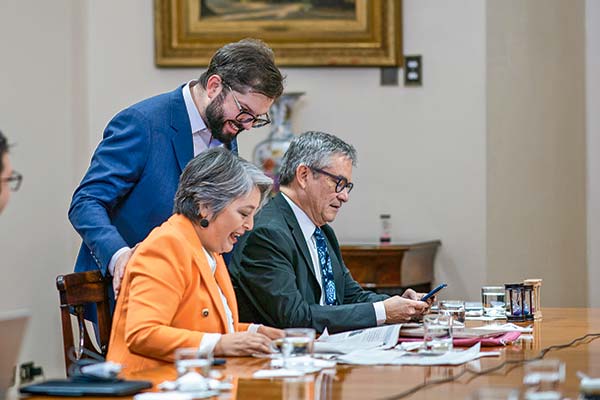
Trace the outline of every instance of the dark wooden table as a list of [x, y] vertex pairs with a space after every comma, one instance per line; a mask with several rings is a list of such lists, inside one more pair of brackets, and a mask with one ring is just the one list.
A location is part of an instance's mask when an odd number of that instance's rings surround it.
[[427, 292], [431, 290], [431, 286], [434, 276], [434, 261], [437, 250], [442, 243], [438, 240], [423, 242], [419, 242], [408, 244], [375, 245], [342, 245], [341, 250], [344, 261], [356, 281], [360, 283], [363, 288], [392, 295], [401, 294], [403, 290], [410, 287], [420, 292]]
[[[338, 365], [334, 376], [311, 375], [301, 379], [273, 379], [259, 380], [251, 378], [254, 371], [268, 366], [268, 360], [251, 358], [228, 358], [226, 366], [220, 369], [224, 374], [232, 377], [235, 387], [230, 399], [351, 399], [386, 399], [424, 383], [443, 378], [455, 377], [464, 372], [456, 381], [428, 387], [406, 397], [410, 399], [463, 399], [478, 388], [492, 386], [522, 388], [523, 364], [506, 367], [487, 375], [477, 376], [472, 372], [499, 365], [506, 360], [525, 360], [535, 357], [541, 349], [552, 345], [565, 344], [577, 337], [590, 333], [600, 333], [600, 309], [573, 308], [553, 309], [544, 308], [544, 320], [535, 322], [533, 340], [521, 341], [506, 347], [488, 349], [501, 351], [500, 357], [490, 357], [459, 366], [433, 366], [429, 367], [409, 366], [350, 366]], [[600, 377], [600, 340], [588, 339], [568, 348], [550, 351], [545, 358], [556, 358], [566, 362], [566, 381], [559, 387], [565, 397], [576, 399], [578, 394], [579, 380], [576, 376], [576, 371], [582, 371], [591, 376]], [[156, 383], [175, 378], [175, 367], [169, 366], [126, 375], [132, 379], [147, 379]], [[31, 397], [32, 400], [49, 400], [57, 397]]]

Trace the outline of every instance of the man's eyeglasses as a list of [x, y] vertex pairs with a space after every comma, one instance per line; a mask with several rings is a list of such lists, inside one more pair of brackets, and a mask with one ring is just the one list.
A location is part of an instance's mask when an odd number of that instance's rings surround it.
[[9, 187], [11, 191], [16, 191], [20, 188], [22, 181], [23, 178], [21, 174], [15, 171], [14, 170], [10, 177], [0, 179], [3, 181], [9, 182]]
[[328, 172], [319, 168], [311, 167], [309, 168], [315, 172], [323, 174], [331, 178], [335, 181], [336, 185], [335, 189], [336, 193], [341, 193], [345, 189], [347, 189], [348, 195], [352, 190], [354, 186], [353, 182], [349, 182], [347, 178], [339, 175], [335, 175]]
[[253, 129], [254, 128], [262, 127], [272, 122], [268, 114], [264, 114], [264, 117], [260, 116], [256, 116], [251, 113], [243, 108], [234, 93], [231, 87], [227, 84], [223, 83], [228, 89], [231, 93], [235, 103], [239, 110], [240, 111], [235, 118], [235, 120], [243, 124], [250, 123], [251, 121]]

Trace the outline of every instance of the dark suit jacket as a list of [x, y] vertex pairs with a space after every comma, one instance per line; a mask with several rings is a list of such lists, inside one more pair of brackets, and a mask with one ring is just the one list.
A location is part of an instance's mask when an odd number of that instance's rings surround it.
[[[115, 252], [125, 246], [131, 247], [144, 239], [152, 229], [160, 225], [172, 215], [174, 197], [182, 170], [193, 157], [193, 146], [190, 123], [180, 86], [173, 91], [144, 100], [118, 113], [109, 123], [104, 132], [104, 136], [93, 155], [90, 166], [73, 197], [69, 212], [69, 219], [83, 240], [75, 266], [75, 272], [99, 269], [105, 275], [108, 265]], [[236, 153], [237, 145], [233, 142], [230, 147]]]
[[319, 304], [321, 289], [316, 278], [309, 251], [300, 227], [292, 210], [282, 195], [278, 194], [265, 206], [255, 218], [254, 229], [243, 236], [234, 250], [229, 268], [237, 298], [241, 321], [260, 323], [281, 328], [292, 327], [312, 327], [321, 333], [326, 326], [330, 332], [334, 332], [376, 326], [376, 319], [373, 302], [384, 300], [387, 296], [363, 290], [353, 278], [343, 262], [337, 239], [331, 227], [327, 225], [321, 227], [326, 237], [332, 264], [339, 306], [323, 306]]

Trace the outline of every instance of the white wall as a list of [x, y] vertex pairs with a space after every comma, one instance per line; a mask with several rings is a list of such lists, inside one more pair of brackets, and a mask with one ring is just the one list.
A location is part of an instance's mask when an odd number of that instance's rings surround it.
[[487, 11], [487, 92], [488, 128], [487, 180], [488, 206], [487, 249], [488, 253], [487, 274], [490, 281], [501, 283], [518, 282], [526, 278], [543, 278], [542, 306], [585, 306], [587, 302], [585, 156], [585, 5], [584, 1], [540, 0], [489, 0]]
[[600, 2], [593, 0], [586, 0], [586, 79], [587, 139], [587, 191], [588, 235], [587, 239], [588, 253], [588, 280], [589, 302], [590, 306], [599, 307], [600, 303], [600, 259], [600, 156], [598, 150], [600, 146], [600, 78], [597, 73], [600, 69]]
[[21, 360], [33, 360], [44, 366], [50, 377], [62, 372], [62, 344], [55, 276], [72, 270], [74, 235], [66, 217], [72, 187], [71, 178], [74, 154], [88, 149], [76, 149], [73, 126], [77, 108], [73, 94], [79, 84], [73, 55], [76, 35], [73, 30], [78, 9], [72, 0], [26, 2], [15, 0], [2, 0], [0, 6], [0, 128], [15, 146], [11, 151], [12, 167], [24, 175], [23, 185], [0, 217], [0, 243], [2, 286], [0, 293], [0, 311], [22, 308], [30, 309], [33, 314], [25, 340]]

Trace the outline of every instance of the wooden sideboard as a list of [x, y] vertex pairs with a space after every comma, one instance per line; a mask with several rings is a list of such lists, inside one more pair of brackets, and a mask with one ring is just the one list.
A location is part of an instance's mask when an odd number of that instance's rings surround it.
[[436, 240], [409, 244], [373, 245], [342, 245], [341, 250], [344, 262], [352, 274], [355, 280], [360, 283], [362, 287], [380, 293], [393, 294], [399, 294], [405, 289], [409, 287], [421, 292], [428, 292], [431, 288], [431, 284], [433, 280], [433, 266], [436, 253], [441, 241]]

